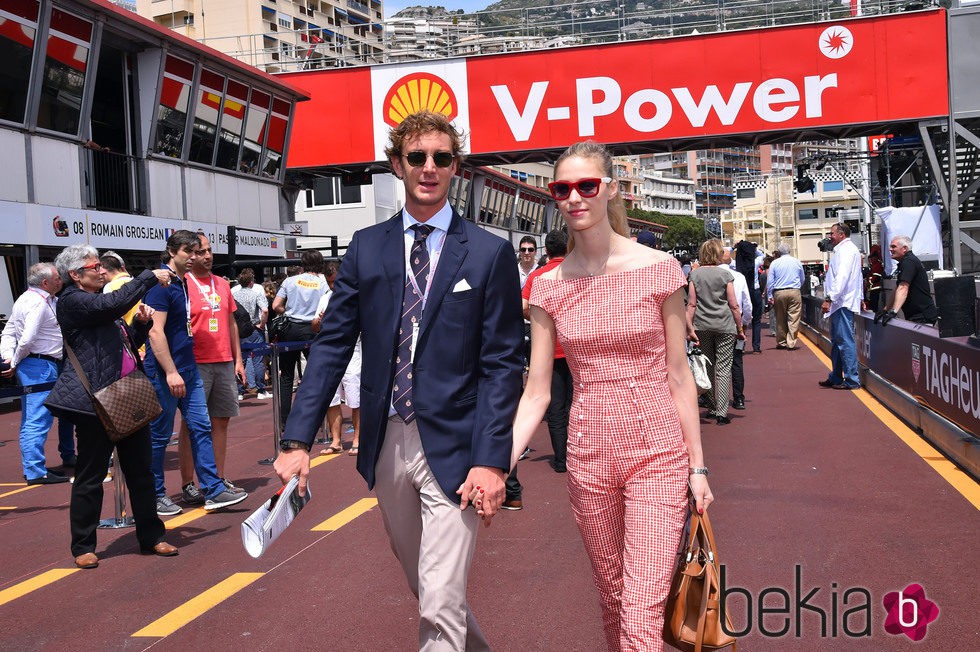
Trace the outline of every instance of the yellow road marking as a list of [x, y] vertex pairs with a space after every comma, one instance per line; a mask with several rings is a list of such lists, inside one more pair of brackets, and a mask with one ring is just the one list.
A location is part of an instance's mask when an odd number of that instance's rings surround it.
[[0, 506], [0, 510], [12, 510], [16, 509], [16, 507], [10, 506]]
[[11, 486], [22, 487], [26, 486], [26, 482], [21, 482], [17, 483], [0, 483], [0, 487], [6, 487]]
[[202, 507], [198, 507], [185, 512], [165, 521], [165, 528], [169, 530], [181, 526], [198, 519], [207, 514], [206, 510]]
[[[942, 453], [909, 427], [879, 402], [868, 392], [864, 388], [850, 392], [877, 418], [917, 454], [925, 462], [975, 507], [980, 511], [980, 485], [946, 458]], [[802, 337], [802, 341], [829, 370], [833, 367], [831, 361], [816, 344], [807, 337]]]
[[334, 531], [338, 529], [361, 515], [367, 512], [377, 505], [377, 498], [365, 498], [359, 500], [352, 505], [337, 513], [318, 525], [312, 528], [311, 531]]
[[312, 457], [310, 461], [310, 467], [311, 469], [324, 463], [332, 460], [345, 454], [343, 453], [331, 453], [327, 454], [322, 454]]
[[31, 485], [27, 486], [21, 486], [21, 488], [0, 494], [0, 498], [3, 498], [39, 487], [40, 485]]
[[131, 637], [164, 637], [169, 635], [263, 576], [266, 573], [255, 572], [251, 573], [236, 573], [181, 605], [147, 626], [134, 633]]
[[48, 585], [76, 572], [81, 569], [73, 569], [60, 568], [49, 570], [32, 578], [0, 591], [0, 605], [3, 605], [13, 600], [23, 596], [33, 591]]
[[[165, 528], [169, 530], [176, 528], [198, 519], [207, 514], [203, 507], [192, 509], [165, 521]], [[319, 465], [341, 456], [343, 454], [329, 454], [312, 457], [310, 463], [311, 469]]]

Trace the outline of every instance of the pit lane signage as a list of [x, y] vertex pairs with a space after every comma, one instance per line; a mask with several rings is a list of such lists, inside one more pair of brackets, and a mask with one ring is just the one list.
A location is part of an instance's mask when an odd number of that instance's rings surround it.
[[619, 143], [791, 130], [936, 117], [948, 114], [945, 13], [940, 10], [813, 24], [614, 44], [283, 75], [310, 90], [313, 100], [298, 104], [288, 165], [295, 168], [384, 160], [383, 150], [389, 129], [408, 113], [422, 107], [443, 112], [467, 135], [471, 154], [559, 148], [586, 138]]
[[[228, 253], [227, 225], [207, 222], [177, 220], [99, 211], [0, 201], [0, 214], [8, 228], [9, 241], [60, 247], [86, 242], [100, 249], [116, 249], [140, 251], [162, 251], [169, 236], [178, 228], [202, 233], [208, 237], [216, 254]], [[236, 250], [239, 255], [250, 255], [280, 257], [285, 256], [281, 234], [243, 230], [236, 233]]]
[[875, 324], [865, 313], [854, 320], [860, 362], [966, 431], [974, 433], [980, 432], [980, 349], [970, 345], [966, 337], [939, 338], [936, 328], [893, 319], [885, 327]]

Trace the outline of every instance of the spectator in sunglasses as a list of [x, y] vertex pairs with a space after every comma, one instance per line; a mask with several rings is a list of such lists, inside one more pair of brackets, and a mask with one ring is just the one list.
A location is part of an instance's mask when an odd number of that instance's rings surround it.
[[521, 287], [523, 289], [529, 274], [534, 270], [535, 264], [535, 257], [537, 248], [535, 239], [530, 236], [523, 236], [520, 241], [519, 248], [518, 264]]
[[552, 397], [555, 344], [561, 343], [575, 386], [570, 410], [566, 458], [570, 499], [599, 591], [608, 649], [661, 650], [665, 602], [675, 564], [675, 554], [687, 512], [689, 483], [700, 512], [712, 501], [701, 446], [696, 390], [686, 356], [685, 280], [678, 262], [667, 254], [631, 241], [610, 155], [603, 146], [591, 141], [575, 144], [558, 157], [550, 189], [569, 231], [568, 253], [558, 266], [534, 278], [528, 302], [532, 328], [532, 352], [528, 381], [515, 418], [513, 463], [539, 426]]
[[490, 649], [466, 601], [467, 577], [481, 517], [487, 525], [503, 503], [512, 443], [512, 424], [522, 380], [520, 286], [513, 244], [461, 218], [448, 202], [451, 179], [459, 172], [463, 138], [444, 115], [425, 111], [409, 115], [392, 131], [386, 152], [394, 174], [405, 184], [405, 208], [388, 221], [355, 232], [340, 269], [285, 430], [275, 468], [283, 483], [298, 474], [300, 493], [305, 491], [309, 468], [309, 448], [361, 337], [361, 425], [357, 466], [370, 488], [374, 488], [391, 545], [419, 602], [419, 639], [427, 649]]

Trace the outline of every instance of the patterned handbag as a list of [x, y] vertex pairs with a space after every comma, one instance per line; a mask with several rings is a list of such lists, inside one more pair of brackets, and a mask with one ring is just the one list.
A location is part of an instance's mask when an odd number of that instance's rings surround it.
[[[133, 369], [130, 373], [97, 391], [93, 392], [88, 379], [70, 346], [65, 341], [64, 348], [84, 388], [91, 398], [95, 412], [103, 425], [110, 440], [114, 442], [118, 442], [147, 425], [163, 412], [152, 384], [144, 373], [138, 369]], [[123, 347], [129, 347], [128, 342], [124, 340]]]

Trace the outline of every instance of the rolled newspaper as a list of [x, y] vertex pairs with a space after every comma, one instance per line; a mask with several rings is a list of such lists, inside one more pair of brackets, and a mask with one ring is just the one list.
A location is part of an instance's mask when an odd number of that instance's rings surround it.
[[311, 495], [309, 484], [305, 496], [300, 497], [298, 491], [299, 477], [294, 475], [279, 491], [256, 510], [242, 523], [242, 542], [248, 554], [254, 558], [260, 557], [291, 523], [302, 508], [309, 502]]

